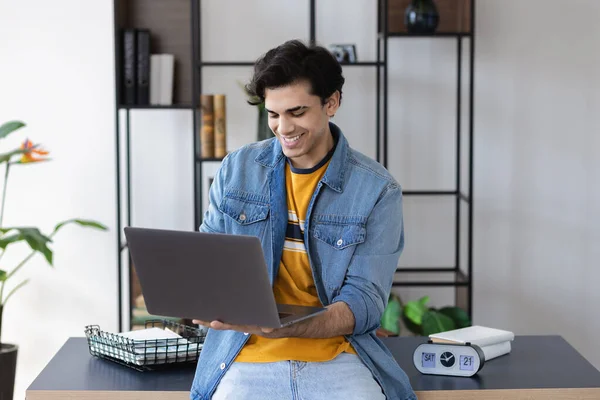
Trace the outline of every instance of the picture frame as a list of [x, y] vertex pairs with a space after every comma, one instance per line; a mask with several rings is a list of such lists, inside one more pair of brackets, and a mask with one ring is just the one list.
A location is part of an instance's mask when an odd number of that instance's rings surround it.
[[334, 56], [338, 62], [342, 63], [351, 64], [357, 62], [357, 57], [356, 46], [353, 44], [332, 44], [328, 46], [330, 51]]

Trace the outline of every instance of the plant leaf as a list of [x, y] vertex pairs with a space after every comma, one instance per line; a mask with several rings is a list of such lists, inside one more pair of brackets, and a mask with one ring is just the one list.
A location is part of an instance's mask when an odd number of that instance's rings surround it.
[[4, 250], [5, 250], [8, 245], [12, 243], [24, 240], [24, 238], [18, 233], [16, 233], [0, 238], [0, 248]]
[[415, 335], [419, 336], [423, 336], [423, 334], [422, 325], [418, 325], [414, 323], [414, 322], [407, 318], [405, 314], [402, 315], [402, 320], [404, 325], [409, 331]]
[[423, 316], [422, 324], [423, 332], [423, 336], [428, 336], [435, 333], [443, 332], [455, 329], [455, 325], [453, 320], [449, 317], [437, 311], [430, 310], [426, 312]]
[[52, 251], [47, 247], [47, 243], [52, 241], [50, 238], [44, 235], [36, 228], [21, 228], [21, 231], [32, 250], [37, 251], [43, 254], [49, 264], [52, 265]]
[[472, 325], [472, 323], [466, 311], [459, 307], [444, 307], [439, 310], [439, 312], [451, 318], [455, 324], [457, 330], [458, 329], [468, 327]]
[[14, 156], [19, 154], [23, 154], [28, 152], [32, 149], [24, 150], [26, 149], [17, 149], [6, 153], [4, 153], [0, 154], [0, 163], [4, 162], [8, 162]]
[[18, 121], [10, 121], [6, 123], [5, 123], [1, 126], [0, 127], [0, 139], [5, 137], [12, 132], [21, 128], [25, 126], [24, 122]]
[[18, 232], [17, 237], [13, 239], [13, 235], [9, 235], [10, 242], [5, 244], [7, 245], [12, 242], [24, 240], [28, 243], [32, 250], [42, 253], [49, 264], [52, 265], [53, 259], [52, 251], [47, 247], [47, 243], [52, 242], [50, 238], [41, 233], [38, 228], [30, 227], [12, 227], [10, 228], [4, 228], [0, 229], [4, 233], [14, 230]]
[[0, 282], [4, 282], [7, 278], [7, 272], [3, 270], [0, 270]]
[[402, 310], [399, 299], [394, 295], [392, 294], [384, 311], [382, 316], [381, 323], [381, 327], [396, 334], [400, 333], [399, 321], [402, 314]]
[[54, 229], [53, 234], [55, 233], [64, 226], [71, 223], [75, 223], [81, 226], [94, 228], [97, 229], [105, 231], [109, 228], [98, 222], [90, 220], [76, 219], [69, 219], [70, 220], [68, 220], [58, 223]]
[[411, 301], [407, 302], [404, 308], [404, 313], [406, 317], [416, 325], [421, 325], [423, 316], [427, 311], [428, 309], [426, 304], [429, 300], [429, 296], [425, 296], [420, 299], [416, 301]]

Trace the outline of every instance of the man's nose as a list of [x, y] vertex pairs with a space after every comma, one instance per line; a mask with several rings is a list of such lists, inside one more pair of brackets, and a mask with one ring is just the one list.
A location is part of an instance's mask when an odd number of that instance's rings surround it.
[[281, 135], [288, 135], [294, 132], [294, 124], [289, 119], [284, 117], [280, 117], [278, 132]]

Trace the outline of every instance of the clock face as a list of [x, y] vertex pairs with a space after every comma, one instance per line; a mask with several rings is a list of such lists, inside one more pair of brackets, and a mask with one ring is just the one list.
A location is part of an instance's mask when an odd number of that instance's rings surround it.
[[447, 351], [443, 353], [442, 353], [440, 357], [440, 362], [443, 366], [448, 367], [452, 367], [456, 361], [454, 356], [453, 353]]

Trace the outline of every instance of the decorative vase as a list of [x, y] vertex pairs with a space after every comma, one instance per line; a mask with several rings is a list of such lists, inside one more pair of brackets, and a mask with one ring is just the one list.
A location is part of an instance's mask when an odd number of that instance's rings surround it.
[[411, 4], [405, 9], [405, 24], [408, 32], [419, 34], [435, 32], [439, 22], [439, 14], [436, 6], [433, 0], [412, 0]]
[[0, 344], [0, 400], [12, 400], [13, 398], [14, 387], [18, 346], [11, 344]]

